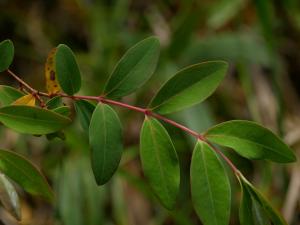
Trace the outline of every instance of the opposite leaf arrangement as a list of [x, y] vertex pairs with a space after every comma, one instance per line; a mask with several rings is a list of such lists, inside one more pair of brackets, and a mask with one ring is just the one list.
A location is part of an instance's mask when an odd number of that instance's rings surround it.
[[[74, 95], [80, 90], [81, 82], [81, 75], [72, 50], [67, 46], [62, 44], [52, 50], [47, 58], [45, 69], [47, 93], [37, 91], [8, 68], [13, 61], [14, 51], [13, 43], [8, 39], [0, 43], [0, 72], [6, 72], [20, 83], [20, 90], [4, 85], [0, 86], [0, 120], [5, 126], [18, 132], [36, 135], [46, 135], [49, 140], [56, 137], [64, 138], [62, 130], [71, 123], [69, 116], [70, 108], [62, 104], [62, 98], [69, 98], [74, 100], [74, 107], [84, 130], [89, 133], [89, 141], [91, 149], [91, 164], [97, 185], [102, 185], [109, 181], [117, 169], [121, 159], [123, 149], [122, 144], [122, 130], [121, 123], [116, 112], [110, 105], [117, 106], [145, 114], [145, 118], [140, 135], [140, 156], [145, 177], [155, 195], [164, 207], [170, 210], [174, 208], [179, 191], [180, 179], [180, 168], [177, 154], [169, 134], [160, 121], [170, 124], [195, 137], [197, 141], [193, 153], [190, 170], [192, 199], [195, 210], [204, 225], [229, 225], [231, 198], [231, 187], [223, 162], [229, 166], [240, 183], [242, 196], [240, 207], [240, 224], [245, 225], [261, 224], [261, 218], [265, 219], [264, 224], [270, 224], [281, 225], [286, 223], [282, 217], [259, 192], [240, 172], [234, 165], [214, 144], [231, 148], [245, 158], [267, 160], [282, 163], [293, 162], [297, 159], [288, 146], [269, 130], [253, 122], [238, 120], [230, 121], [219, 124], [200, 134], [164, 116], [201, 102], [212, 94], [225, 76], [228, 66], [226, 62], [220, 61], [215, 61], [200, 63], [184, 68], [167, 81], [154, 97], [147, 108], [142, 108], [126, 104], [118, 101], [121, 97], [131, 94], [144, 84], [154, 72], [158, 61], [160, 48], [158, 38], [150, 37], [130, 48], [117, 64], [100, 96], [88, 96]], [[52, 202], [53, 194], [50, 187], [38, 169], [23, 157], [11, 151], [0, 150], [0, 182], [1, 200], [5, 208], [18, 219], [21, 217], [18, 196], [10, 179], [17, 183], [29, 193], [42, 196]], [[89, 101], [97, 101], [96, 106]]]

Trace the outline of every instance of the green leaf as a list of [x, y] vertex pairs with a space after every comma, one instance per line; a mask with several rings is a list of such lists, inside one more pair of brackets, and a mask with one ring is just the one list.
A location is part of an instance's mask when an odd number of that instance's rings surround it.
[[52, 110], [52, 111], [57, 113], [63, 116], [68, 117], [70, 115], [71, 111], [70, 112], [70, 107], [66, 106], [62, 106], [58, 107]]
[[0, 86], [0, 103], [2, 107], [5, 106], [9, 105], [14, 102], [18, 99], [25, 95], [23, 93], [17, 89], [14, 88], [9, 86], [1, 85]]
[[143, 170], [145, 174], [149, 181], [151, 187], [155, 194], [164, 206], [168, 209], [172, 209], [175, 205], [177, 196], [179, 191], [180, 177], [180, 173], [178, 157], [174, 147], [171, 139], [165, 128], [155, 119], [146, 117], [141, 131], [140, 146], [140, 154]]
[[265, 211], [256, 200], [252, 198], [252, 211], [254, 219], [254, 224], [257, 225], [271, 225], [271, 224], [267, 216]]
[[51, 133], [58, 131], [68, 125], [71, 121], [70, 119], [59, 114], [45, 109], [30, 106], [20, 105], [14, 105], [12, 106], [8, 106], [0, 108], [0, 121], [6, 126], [18, 132], [23, 133], [39, 135]]
[[78, 116], [82, 127], [84, 131], [88, 131], [90, 123], [91, 118], [94, 110], [95, 110], [95, 105], [85, 100], [78, 100], [80, 101], [75, 101], [75, 103], [74, 104], [77, 115]]
[[133, 92], [145, 83], [151, 76], [154, 72], [158, 61], [160, 48], [159, 41], [156, 37], [150, 37], [138, 43], [134, 46], [128, 50], [118, 63], [109, 79], [106, 84], [104, 92], [104, 95], [111, 98], [116, 98], [125, 96]]
[[248, 190], [247, 186], [242, 182], [239, 179], [242, 192], [242, 197], [240, 205], [239, 215], [240, 223], [242, 225], [270, 225], [269, 221], [264, 210], [259, 204], [251, 195]]
[[240, 224], [243, 225], [255, 225], [252, 208], [253, 209], [251, 196], [248, 191], [247, 188], [244, 187], [243, 183], [240, 182], [242, 193], [242, 197], [240, 205], [239, 214]]
[[287, 224], [282, 216], [277, 212], [263, 195], [244, 177], [241, 174], [239, 177], [240, 182], [246, 187], [250, 195], [252, 196], [253, 200], [257, 201], [262, 208], [267, 214], [269, 218], [272, 222], [275, 225], [287, 225]]
[[52, 201], [54, 197], [53, 193], [49, 185], [43, 175], [39, 171], [36, 167], [23, 157], [13, 152], [4, 150], [0, 150], [0, 171], [8, 177], [17, 183], [26, 191], [32, 194], [41, 196], [50, 201]]
[[181, 110], [185, 108], [201, 102], [211, 95], [215, 90], [223, 79], [225, 74], [227, 70], [228, 64], [222, 61], [212, 61], [197, 64], [187, 67], [180, 71], [167, 81], [152, 100], [149, 107], [155, 112], [162, 114], [166, 114]]
[[15, 218], [18, 220], [21, 220], [21, 212], [19, 198], [17, 193], [14, 187], [4, 174], [0, 173], [0, 199], [1, 203], [6, 210]]
[[11, 40], [5, 40], [0, 43], [0, 72], [2, 72], [8, 69], [11, 64], [13, 60], [14, 54], [14, 46]]
[[220, 145], [232, 148], [239, 154], [247, 158], [252, 159], [268, 159], [272, 161], [281, 163], [294, 162], [296, 159], [296, 157], [290, 148], [273, 133], [269, 130], [265, 128], [254, 122], [248, 121], [236, 120], [228, 121], [217, 125], [209, 129], [205, 134], [206, 138], [210, 141]]
[[191, 165], [191, 191], [193, 204], [196, 211], [199, 217], [204, 225], [225, 225], [229, 224], [231, 200], [231, 193], [229, 180], [224, 167], [216, 154], [212, 148], [207, 144], [203, 142], [197, 142], [193, 153]]
[[92, 155], [91, 157], [92, 163], [92, 167], [95, 178], [98, 185], [104, 184], [110, 179], [117, 169], [120, 162], [123, 147], [122, 144], [122, 130], [120, 121], [117, 114], [115, 112], [110, 106], [100, 103], [99, 103], [93, 113], [89, 129], [89, 140], [92, 151]]
[[81, 75], [74, 55], [71, 49], [67, 46], [63, 44], [59, 44], [61, 45], [58, 45], [57, 50], [55, 57], [55, 64], [58, 82], [62, 90], [69, 95], [72, 95], [79, 91], [79, 90], [81, 86]]
[[63, 106], [62, 98], [60, 96], [56, 96], [52, 98], [46, 102], [46, 105], [48, 109], [53, 109], [57, 108], [61, 106]]

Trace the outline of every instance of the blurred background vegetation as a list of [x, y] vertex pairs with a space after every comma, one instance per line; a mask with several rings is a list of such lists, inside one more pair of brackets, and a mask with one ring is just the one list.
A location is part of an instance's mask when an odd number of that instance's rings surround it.
[[[161, 84], [179, 69], [191, 64], [208, 60], [221, 59], [230, 62], [230, 68], [227, 76], [215, 94], [202, 104], [171, 116], [174, 120], [179, 121], [200, 132], [219, 122], [232, 119], [244, 119], [257, 121], [280, 135], [300, 155], [300, 0], [163, 0], [25, 0], [0, 0], [0, 40], [11, 38], [15, 44], [16, 54], [12, 69], [35, 88], [45, 91], [44, 65], [48, 52], [59, 43], [64, 43], [70, 46], [76, 54], [83, 76], [83, 87], [80, 93], [88, 95], [99, 95], [105, 82], [117, 61], [130, 46], [148, 36], [155, 35], [159, 37], [162, 47], [162, 51], [158, 68], [150, 82], [136, 93], [122, 100], [133, 105], [145, 106]], [[138, 153], [139, 131], [144, 116], [118, 109], [124, 128], [125, 148], [121, 166], [111, 181], [104, 186], [97, 187], [90, 168], [87, 134], [83, 132], [73, 112], [74, 124], [65, 130], [66, 141], [57, 139], [49, 141], [44, 137], [35, 137], [17, 134], [10, 130], [0, 127], [0, 147], [14, 150], [26, 156], [42, 169], [55, 191], [57, 200], [53, 206], [38, 198], [30, 196], [21, 191], [23, 220], [19, 223], [12, 219], [4, 210], [0, 209], [0, 217], [3, 224], [58, 225], [161, 225], [184, 225], [201, 224], [194, 213], [190, 199], [189, 174], [190, 158], [194, 140], [177, 130], [166, 125], [173, 139], [180, 158], [182, 175], [181, 190], [176, 209], [170, 212], [162, 208], [152, 195], [142, 173]], [[273, 164], [259, 161], [249, 161], [236, 155], [230, 149], [223, 150], [244, 173], [272, 202], [283, 213], [289, 224], [295, 225], [300, 224], [300, 172], [299, 163], [288, 165]], [[238, 224], [238, 210], [240, 191], [236, 181], [232, 176], [233, 194], [231, 224]], [[18, 85], [7, 76], [1, 75], [1, 84]]]

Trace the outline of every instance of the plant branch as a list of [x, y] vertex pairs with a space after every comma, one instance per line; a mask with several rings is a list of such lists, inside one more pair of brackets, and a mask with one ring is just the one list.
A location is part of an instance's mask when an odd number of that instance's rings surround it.
[[42, 99], [39, 97], [42, 96], [49, 98], [54, 96], [58, 96], [75, 100], [90, 100], [104, 103], [105, 104], [113, 105], [128, 109], [134, 111], [142, 113], [146, 115], [163, 121], [173, 126], [178, 128], [187, 133], [197, 138], [197, 139], [207, 143], [212, 149], [224, 159], [236, 176], [240, 177], [240, 172], [226, 155], [221, 151], [209, 142], [205, 137], [205, 136], [185, 126], [163, 116], [159, 114], [152, 112], [151, 109], [134, 106], [121, 102], [105, 98], [102, 96], [94, 96], [74, 95], [70, 96], [63, 93], [59, 93], [52, 95], [44, 92], [40, 92], [33, 88], [14, 73], [8, 69], [7, 72], [23, 86], [29, 90], [42, 104]]
[[33, 88], [23, 80], [14, 73], [11, 70], [7, 69], [8, 74], [12, 76], [15, 80], [17, 80], [22, 87], [23, 89], [24, 87], [28, 89], [33, 96], [40, 102], [41, 107], [45, 107], [45, 103], [44, 102], [40, 96], [40, 95], [39, 91]]

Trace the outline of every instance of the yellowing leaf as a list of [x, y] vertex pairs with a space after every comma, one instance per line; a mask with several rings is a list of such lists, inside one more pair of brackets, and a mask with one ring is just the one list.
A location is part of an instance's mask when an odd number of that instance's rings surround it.
[[32, 94], [28, 94], [28, 95], [23, 96], [15, 101], [15, 102], [12, 103], [12, 105], [22, 105], [35, 106], [35, 98]]
[[55, 56], [57, 49], [58, 48], [53, 48], [50, 52], [47, 58], [45, 66], [46, 87], [47, 90], [50, 95], [58, 93], [61, 89], [57, 80], [55, 64]]

